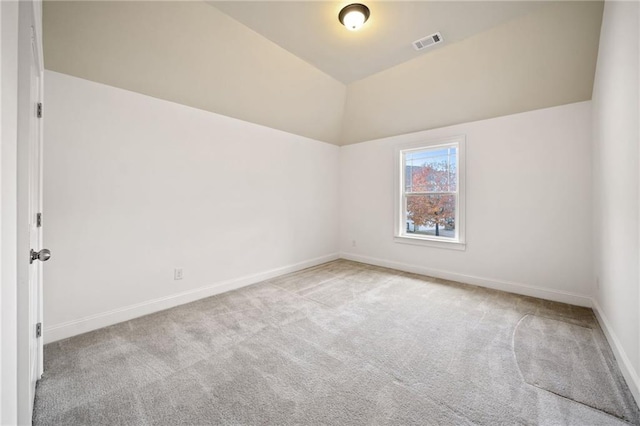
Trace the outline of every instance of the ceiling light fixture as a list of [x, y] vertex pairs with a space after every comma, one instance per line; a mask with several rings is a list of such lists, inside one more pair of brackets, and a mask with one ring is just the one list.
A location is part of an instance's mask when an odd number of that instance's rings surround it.
[[370, 15], [370, 11], [368, 7], [364, 4], [354, 3], [346, 6], [341, 10], [338, 17], [340, 22], [350, 31], [355, 31], [362, 27], [365, 22], [366, 22]]

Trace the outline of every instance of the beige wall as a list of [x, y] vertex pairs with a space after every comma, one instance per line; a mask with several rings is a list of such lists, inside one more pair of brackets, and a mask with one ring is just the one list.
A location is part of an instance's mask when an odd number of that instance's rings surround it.
[[47, 69], [125, 89], [324, 141], [338, 143], [345, 100], [345, 86], [341, 83], [230, 18], [215, 8], [200, 2], [67, 2], [45, 1], [44, 20], [45, 65]]
[[599, 2], [556, 2], [534, 13], [459, 42], [425, 54], [413, 60], [348, 85], [342, 144], [346, 144], [500, 116], [591, 99], [603, 4]]

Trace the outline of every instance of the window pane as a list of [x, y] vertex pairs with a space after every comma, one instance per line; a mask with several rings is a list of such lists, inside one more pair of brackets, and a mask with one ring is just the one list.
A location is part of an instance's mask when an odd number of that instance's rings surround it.
[[457, 147], [447, 147], [443, 148], [429, 149], [418, 151], [407, 152], [404, 157], [405, 177], [405, 192], [455, 192], [457, 187], [456, 179], [457, 179]]
[[434, 194], [432, 195], [408, 195], [406, 208], [407, 212], [406, 217], [406, 234], [437, 236], [445, 238], [455, 238], [455, 219], [456, 195], [452, 194]]

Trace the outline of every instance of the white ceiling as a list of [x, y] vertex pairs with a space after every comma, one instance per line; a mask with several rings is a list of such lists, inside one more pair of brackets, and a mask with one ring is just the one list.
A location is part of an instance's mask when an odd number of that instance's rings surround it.
[[[546, 1], [429, 1], [409, 2], [405, 1], [365, 2], [372, 12], [370, 18], [362, 29], [356, 32], [349, 31], [339, 23], [337, 16], [341, 8], [350, 3], [342, 1], [207, 1], [211, 5], [297, 56], [340, 81], [347, 84], [389, 68], [471, 36], [543, 7]], [[444, 43], [418, 52], [410, 45], [413, 41], [439, 31], [443, 35]]]

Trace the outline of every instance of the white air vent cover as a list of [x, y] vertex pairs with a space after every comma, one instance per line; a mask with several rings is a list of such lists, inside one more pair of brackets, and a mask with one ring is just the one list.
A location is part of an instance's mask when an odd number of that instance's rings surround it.
[[415, 50], [419, 51], [436, 44], [441, 43], [443, 39], [440, 33], [437, 32], [433, 34], [413, 42], [412, 44]]

